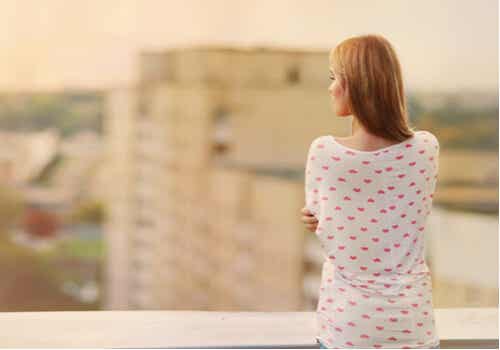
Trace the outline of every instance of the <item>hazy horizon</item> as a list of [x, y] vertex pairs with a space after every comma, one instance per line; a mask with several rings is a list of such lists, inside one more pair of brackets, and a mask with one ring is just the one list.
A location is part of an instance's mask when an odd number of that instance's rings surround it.
[[[498, 2], [493, 0], [457, 2], [452, 0], [409, 2], [394, 0], [379, 0], [367, 2], [362, 0], [337, 1], [318, 0], [307, 2], [277, 0], [252, 2], [213, 0], [210, 5], [200, 0], [186, 0], [181, 3], [172, 1], [136, 0], [82, 1], [44, 0], [44, 7], [34, 7], [33, 2], [26, 0], [3, 0], [0, 4], [0, 17], [8, 29], [0, 34], [0, 48], [4, 53], [5, 60], [0, 61], [0, 92], [16, 91], [78, 89], [82, 88], [101, 89], [118, 85], [128, 85], [135, 80], [137, 54], [141, 49], [148, 50], [193, 45], [209, 45], [264, 46], [328, 50], [349, 36], [370, 33], [382, 34], [393, 43], [401, 61], [406, 87], [413, 91], [498, 91]], [[325, 75], [328, 68], [325, 61]]]

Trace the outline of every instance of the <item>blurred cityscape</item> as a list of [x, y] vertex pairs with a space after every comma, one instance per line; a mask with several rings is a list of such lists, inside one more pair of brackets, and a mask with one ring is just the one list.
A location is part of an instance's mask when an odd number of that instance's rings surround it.
[[100, 128], [102, 118], [103, 100], [102, 92], [77, 92], [14, 94], [3, 94], [0, 98], [0, 136], [4, 145], [0, 153], [0, 169], [2, 205], [0, 210], [2, 230], [0, 237], [1, 274], [6, 279], [0, 286], [0, 297], [3, 311], [34, 311], [62, 309], [75, 310], [96, 309], [100, 307], [99, 294], [101, 282], [101, 268], [103, 261], [102, 226], [104, 215], [103, 190], [104, 180], [102, 132]]
[[[328, 107], [327, 51], [286, 49], [277, 47], [196, 46], [140, 53], [138, 81], [133, 85], [98, 91], [69, 91], [0, 94], [0, 135], [4, 145], [0, 153], [1, 202], [0, 267], [4, 283], [0, 284], [0, 309], [4, 311], [127, 309], [167, 309], [273, 311], [316, 309], [322, 259], [315, 235], [305, 230], [298, 213], [304, 204], [304, 167], [309, 143], [317, 136], [327, 134], [346, 136], [350, 133], [350, 119], [337, 118]], [[436, 134], [441, 146], [439, 177], [426, 244], [427, 261], [433, 274], [434, 301], [435, 307], [498, 307], [498, 90], [439, 94], [434, 91], [409, 91], [407, 96], [411, 125]]]

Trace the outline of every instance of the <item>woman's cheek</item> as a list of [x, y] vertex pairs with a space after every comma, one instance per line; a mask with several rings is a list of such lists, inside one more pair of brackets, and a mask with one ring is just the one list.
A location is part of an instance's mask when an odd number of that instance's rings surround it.
[[339, 98], [341, 95], [341, 89], [337, 86], [335, 86], [333, 90], [333, 93], [335, 98]]

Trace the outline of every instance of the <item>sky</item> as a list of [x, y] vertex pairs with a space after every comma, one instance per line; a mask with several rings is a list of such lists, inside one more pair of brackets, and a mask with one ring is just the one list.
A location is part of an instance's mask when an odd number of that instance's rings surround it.
[[129, 84], [136, 79], [137, 53], [144, 49], [158, 49], [195, 44], [257, 45], [263, 46], [323, 49], [328, 50], [346, 38], [355, 35], [374, 33], [384, 35], [394, 46], [401, 62], [406, 86], [410, 89], [433, 90], [498, 89], [498, 4], [496, 0], [308, 0], [231, 0], [20, 0], [0, 0], [0, 21], [6, 28], [0, 32], [0, 90], [5, 91], [61, 89], [66, 88], [104, 88]]

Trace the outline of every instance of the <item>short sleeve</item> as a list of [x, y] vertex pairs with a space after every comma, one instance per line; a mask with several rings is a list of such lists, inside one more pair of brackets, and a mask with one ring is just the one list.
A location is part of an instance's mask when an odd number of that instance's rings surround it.
[[321, 138], [317, 137], [310, 145], [307, 157], [305, 169], [305, 199], [306, 207], [314, 216], [318, 215], [319, 211], [319, 205], [320, 191], [318, 178], [320, 174], [319, 170], [320, 166], [319, 159], [319, 150]]

